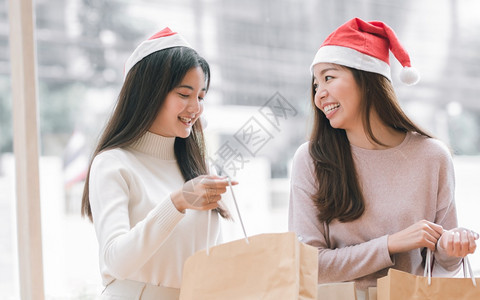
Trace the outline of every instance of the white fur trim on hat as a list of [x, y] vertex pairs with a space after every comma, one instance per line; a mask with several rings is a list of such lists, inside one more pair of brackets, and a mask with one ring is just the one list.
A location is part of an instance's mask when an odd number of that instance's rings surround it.
[[312, 74], [314, 65], [321, 63], [332, 63], [370, 72], [381, 74], [391, 81], [391, 73], [390, 66], [385, 62], [372, 56], [360, 52], [351, 48], [328, 45], [320, 48], [317, 52], [311, 65], [310, 69]]
[[190, 44], [181, 36], [178, 34], [173, 34], [173, 35], [144, 41], [137, 47], [128, 59], [125, 65], [125, 69], [124, 73], [126, 77], [130, 69], [143, 58], [157, 51], [169, 48], [182, 46], [192, 48]]

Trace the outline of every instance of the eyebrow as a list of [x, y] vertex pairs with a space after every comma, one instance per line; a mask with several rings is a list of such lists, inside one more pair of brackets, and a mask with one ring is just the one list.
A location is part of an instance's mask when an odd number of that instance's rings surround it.
[[[187, 85], [180, 85], [175, 88], [185, 88], [189, 89], [193, 91], [195, 89], [191, 86]], [[206, 88], [205, 87], [200, 90], [205, 91], [206, 91]]]
[[[334, 70], [338, 70], [338, 69], [334, 67], [330, 67], [325, 69], [324, 69], [320, 72], [320, 76], [321, 76], [327, 72], [327, 71]], [[316, 79], [315, 75], [314, 78]]]

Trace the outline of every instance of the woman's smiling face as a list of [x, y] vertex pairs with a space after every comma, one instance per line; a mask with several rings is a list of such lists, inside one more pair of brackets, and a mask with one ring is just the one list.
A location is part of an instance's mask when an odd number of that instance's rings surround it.
[[203, 100], [206, 94], [206, 84], [205, 75], [201, 67], [197, 67], [189, 70], [179, 85], [167, 94], [165, 101], [152, 125], [148, 131], [166, 137], [178, 137], [185, 138], [189, 136], [193, 125], [199, 118], [203, 111]]
[[315, 105], [323, 112], [333, 128], [343, 129], [347, 131], [352, 129], [359, 128], [358, 126], [363, 126], [361, 108], [361, 93], [358, 85], [350, 70], [340, 65], [328, 63], [318, 63], [313, 67], [315, 96], [314, 99]]

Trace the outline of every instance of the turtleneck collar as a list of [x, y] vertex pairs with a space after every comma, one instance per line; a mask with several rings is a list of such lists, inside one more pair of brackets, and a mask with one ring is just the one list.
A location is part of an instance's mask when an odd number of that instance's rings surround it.
[[175, 137], [164, 137], [160, 135], [155, 134], [151, 132], [147, 131], [141, 138], [130, 146], [132, 148], [138, 151], [152, 156], [160, 159], [167, 160], [176, 160], [174, 149]]

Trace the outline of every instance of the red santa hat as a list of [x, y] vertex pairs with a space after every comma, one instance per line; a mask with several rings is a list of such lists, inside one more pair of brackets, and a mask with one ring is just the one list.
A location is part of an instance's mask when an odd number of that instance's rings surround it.
[[401, 81], [409, 85], [416, 84], [420, 78], [418, 73], [411, 65], [410, 57], [407, 52], [400, 43], [393, 29], [384, 23], [379, 21], [366, 22], [358, 18], [354, 18], [339, 27], [327, 37], [316, 54], [311, 67], [313, 73], [313, 65], [320, 63], [333, 63], [365, 71], [377, 73], [383, 75], [391, 81], [391, 73], [389, 61], [389, 50], [391, 51], [403, 67], [399, 77]]
[[131, 68], [137, 63], [145, 57], [157, 51], [169, 48], [176, 47], [187, 47], [192, 48], [188, 42], [179, 34], [177, 32], [173, 32], [170, 28], [167, 27], [152, 36], [147, 40], [141, 43], [134, 51], [130, 56], [125, 64], [125, 68], [124, 73], [126, 77]]

